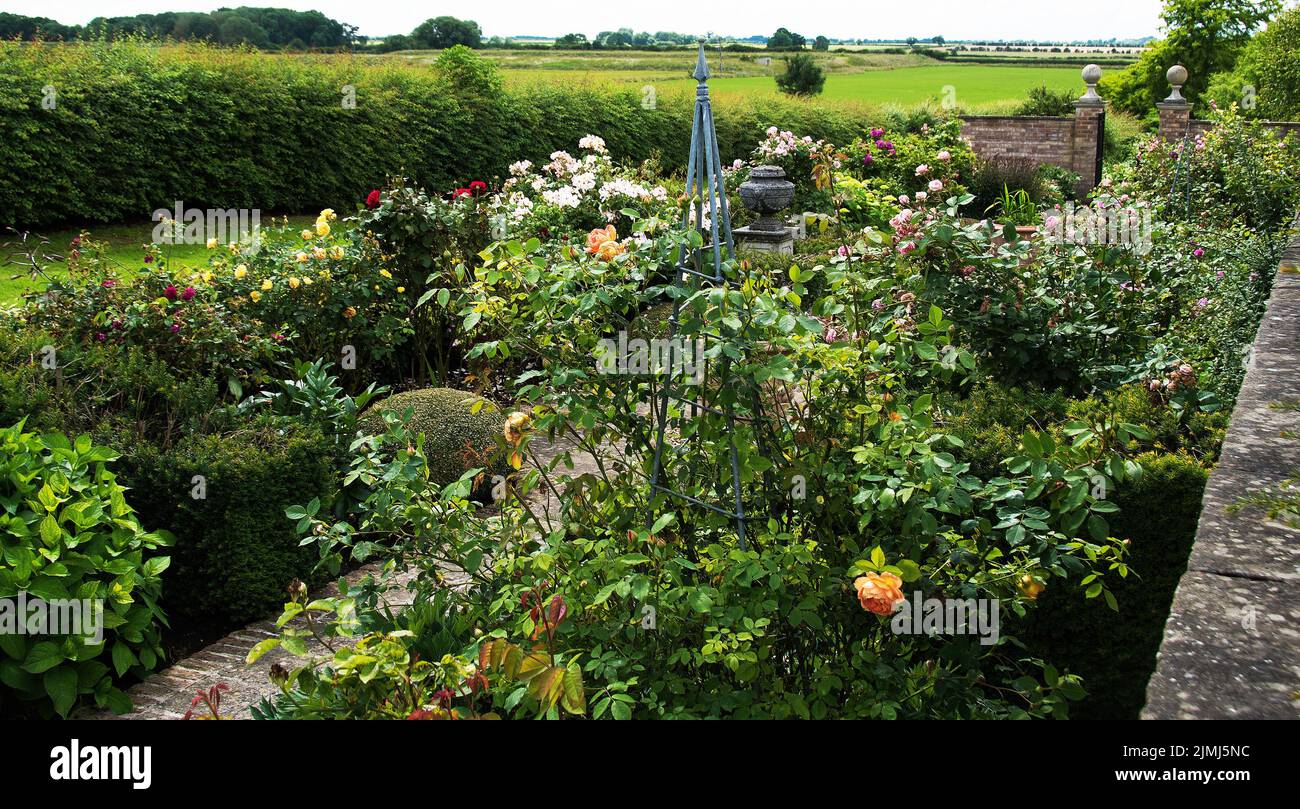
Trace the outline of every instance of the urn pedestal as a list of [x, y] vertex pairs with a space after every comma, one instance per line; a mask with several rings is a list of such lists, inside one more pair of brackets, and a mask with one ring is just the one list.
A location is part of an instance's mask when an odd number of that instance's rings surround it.
[[751, 170], [748, 180], [740, 186], [739, 190], [742, 201], [748, 209], [758, 214], [759, 218], [750, 225], [734, 230], [734, 236], [738, 247], [756, 251], [793, 254], [794, 230], [783, 222], [780, 215], [793, 201], [795, 185], [786, 179], [784, 170], [775, 166], [758, 166]]

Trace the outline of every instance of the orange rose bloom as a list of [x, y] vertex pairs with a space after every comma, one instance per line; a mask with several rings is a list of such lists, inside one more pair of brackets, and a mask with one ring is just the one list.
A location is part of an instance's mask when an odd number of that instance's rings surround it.
[[515, 411], [508, 416], [503, 427], [503, 434], [507, 440], [512, 446], [516, 446], [520, 443], [525, 433], [531, 426], [531, 418], [523, 412]]
[[590, 231], [587, 241], [587, 252], [594, 255], [598, 253], [604, 244], [610, 241], [616, 241], [618, 237], [615, 227], [611, 225], [603, 229], [599, 228]]
[[868, 573], [854, 581], [859, 601], [863, 609], [884, 616], [891, 615], [894, 611], [894, 604], [905, 599], [901, 590], [902, 579], [891, 573]]
[[609, 261], [625, 252], [625, 247], [617, 241], [610, 240], [601, 244], [597, 253], [598, 258], [605, 261]]

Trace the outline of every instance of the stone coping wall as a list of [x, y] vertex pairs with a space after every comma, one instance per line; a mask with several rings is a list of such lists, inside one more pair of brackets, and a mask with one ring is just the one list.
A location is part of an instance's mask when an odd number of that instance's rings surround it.
[[1269, 491], [1300, 470], [1300, 409], [1278, 409], [1277, 402], [1300, 406], [1300, 236], [1297, 232], [1284, 255], [1272, 294], [1255, 340], [1248, 370], [1232, 416], [1218, 466], [1211, 473], [1205, 492], [1201, 517], [1186, 571], [1177, 588], [1142, 715], [1143, 719], [1300, 719], [1300, 536], [1300, 531], [1253, 508], [1231, 512], [1227, 510], [1252, 492]]

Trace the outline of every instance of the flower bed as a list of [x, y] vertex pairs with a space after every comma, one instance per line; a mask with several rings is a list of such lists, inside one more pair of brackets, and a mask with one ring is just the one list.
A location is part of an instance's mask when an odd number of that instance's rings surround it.
[[[146, 515], [176, 533], [176, 569], [162, 575], [164, 609], [250, 615], [288, 583], [381, 557], [417, 571], [415, 604], [398, 616], [381, 611], [375, 586], [312, 602], [293, 584], [286, 616], [307, 612], [341, 652], [276, 675], [284, 693], [257, 712], [282, 717], [1052, 717], [1133, 714], [1209, 464], [1214, 462], [1253, 330], [1268, 292], [1291, 185], [1271, 181], [1219, 219], [1168, 195], [1173, 175], [1185, 176], [1201, 204], [1235, 196], [1240, 176], [1297, 176], [1294, 142], [1241, 156], [1245, 125], [1227, 112], [1199, 151], [1177, 166], [1149, 145], [1080, 209], [1028, 210], [1040, 228], [1017, 232], [1010, 192], [1001, 209], [970, 211], [973, 159], [954, 121], [866, 129], [846, 147], [776, 129], [726, 179], [731, 190], [753, 165], [778, 161], [826, 225], [792, 257], [740, 255], [725, 262], [728, 290], [674, 287], [671, 266], [704, 239], [677, 227], [689, 201], [655, 163], [618, 164], [595, 134], [538, 166], [521, 159], [499, 185], [485, 179], [435, 193], [398, 178], [360, 197], [350, 216], [324, 210], [314, 228], [278, 237], [254, 252], [217, 246], [206, 269], [180, 273], [155, 253], [128, 285], [85, 241], [70, 280], [29, 306], [5, 337], [16, 369], [0, 375], [0, 412], [14, 422], [40, 401], [39, 428], [130, 435], [121, 467]], [[704, 345], [695, 393], [734, 415], [730, 421], [706, 410], [675, 420], [669, 440], [692, 439], [690, 453], [658, 455], [649, 408], [666, 378], [609, 353], [664, 336], [659, 320], [674, 302], [676, 350]], [[209, 535], [214, 513], [240, 514], [265, 529], [242, 551], [277, 562], [237, 562], [233, 543]], [[973, 625], [924, 627], [923, 605], [961, 601], [976, 611]], [[749, 519], [743, 540], [733, 519], [694, 503], [726, 502], [734, 462]], [[377, 394], [436, 385], [484, 394], [403, 394], [357, 419]], [[257, 510], [223, 499], [230, 476], [256, 481]], [[258, 647], [306, 655], [304, 639], [292, 625]], [[159, 469], [220, 489], [190, 504], [181, 479], [160, 487]], [[1136, 239], [1090, 238], [1078, 221], [1118, 223]], [[1177, 537], [1151, 534], [1141, 515], [1166, 508]], [[39, 349], [47, 339], [62, 357], [58, 376], [41, 371]], [[537, 513], [531, 492], [563, 492], [557, 512]], [[470, 576], [464, 591], [437, 586], [449, 564]], [[592, 457], [596, 472], [565, 473], [575, 454]], [[1088, 645], [1063, 643], [1062, 626], [1081, 627]], [[206, 576], [231, 583], [239, 598], [212, 591]], [[292, 468], [309, 480], [277, 488]], [[223, 439], [249, 449], [221, 458]], [[66, 394], [70, 384], [95, 393], [83, 401]], [[232, 575], [252, 565], [257, 582]]]

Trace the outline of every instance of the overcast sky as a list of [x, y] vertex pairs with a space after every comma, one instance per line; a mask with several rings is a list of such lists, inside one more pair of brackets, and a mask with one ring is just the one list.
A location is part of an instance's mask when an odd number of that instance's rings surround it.
[[1058, 0], [838, 0], [751, 0], [716, 2], [705, 0], [604, 0], [577, 2], [548, 2], [533, 0], [225, 0], [0, 0], [0, 11], [53, 18], [66, 24], [83, 24], [97, 16], [119, 16], [181, 10], [206, 11], [242, 5], [314, 9], [340, 21], [358, 26], [362, 34], [373, 36], [408, 32], [425, 19], [445, 14], [478, 21], [486, 36], [588, 34], [625, 27], [641, 31], [715, 32], [734, 36], [767, 35], [782, 25], [798, 33], [844, 38], [893, 38], [940, 35], [955, 39], [1033, 39], [1056, 40], [1130, 38], [1158, 35], [1160, 0], [1086, 0], [1077, 3]]

